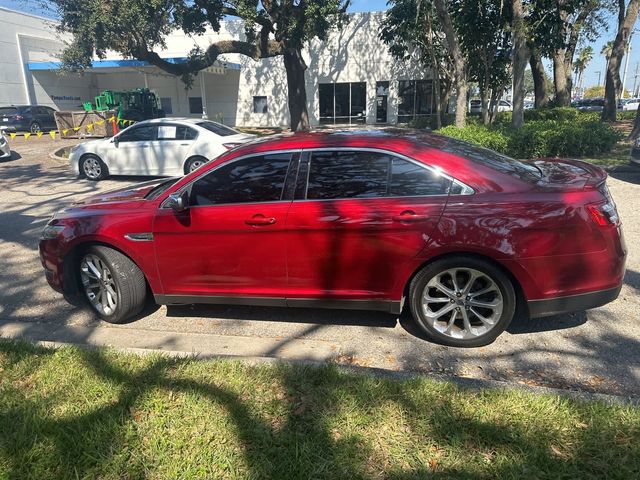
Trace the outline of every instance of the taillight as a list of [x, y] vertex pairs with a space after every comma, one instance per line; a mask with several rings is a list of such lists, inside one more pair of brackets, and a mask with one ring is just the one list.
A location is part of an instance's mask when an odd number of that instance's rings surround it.
[[602, 194], [606, 201], [607, 202], [588, 204], [586, 207], [592, 218], [599, 226], [618, 225], [620, 221], [615, 203], [606, 185], [602, 185], [598, 190]]
[[15, 120], [19, 120], [17, 121], [23, 120], [24, 117], [21, 115], [14, 115], [13, 118]]
[[590, 204], [586, 206], [586, 207], [592, 218], [599, 226], [606, 226], [610, 224], [610, 223], [605, 213], [602, 209], [602, 204]]
[[230, 150], [237, 147], [241, 145], [241, 143], [224, 143], [223, 146], [228, 150]]

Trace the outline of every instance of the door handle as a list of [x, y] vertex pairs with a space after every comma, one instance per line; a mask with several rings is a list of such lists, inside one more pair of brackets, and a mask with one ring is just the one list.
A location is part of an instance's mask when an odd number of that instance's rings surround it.
[[392, 217], [393, 221], [398, 222], [410, 223], [417, 222], [421, 222], [425, 221], [429, 219], [429, 215], [420, 215], [415, 213], [414, 211], [409, 210], [403, 212], [399, 215], [395, 215]]
[[276, 218], [272, 217], [265, 217], [261, 214], [257, 214], [250, 219], [245, 220], [245, 224], [253, 226], [265, 226], [272, 225], [276, 223]]

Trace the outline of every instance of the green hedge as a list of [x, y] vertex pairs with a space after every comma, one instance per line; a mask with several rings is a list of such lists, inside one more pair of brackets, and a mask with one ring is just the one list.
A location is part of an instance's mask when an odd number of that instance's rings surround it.
[[516, 158], [530, 158], [560, 156], [580, 157], [609, 152], [619, 140], [623, 138], [623, 134], [608, 124], [597, 121], [597, 115], [577, 113], [576, 109], [561, 109], [557, 108], [535, 113], [536, 120], [527, 120], [521, 129], [515, 130], [504, 119], [490, 127], [474, 124], [469, 125], [461, 130], [451, 126], [440, 129], [439, 133], [486, 147]]

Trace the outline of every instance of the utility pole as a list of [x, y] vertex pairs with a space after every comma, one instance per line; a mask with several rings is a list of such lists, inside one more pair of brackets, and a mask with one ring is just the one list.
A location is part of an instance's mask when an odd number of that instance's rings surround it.
[[601, 78], [601, 73], [603, 72], [599, 71], [594, 72], [598, 74], [598, 80], [597, 85], [599, 88], [600, 84]]
[[639, 64], [640, 63], [636, 62], [636, 65], [634, 77], [633, 89], [632, 93], [634, 98], [637, 98], [638, 94], [637, 93], [637, 84], [638, 74]]

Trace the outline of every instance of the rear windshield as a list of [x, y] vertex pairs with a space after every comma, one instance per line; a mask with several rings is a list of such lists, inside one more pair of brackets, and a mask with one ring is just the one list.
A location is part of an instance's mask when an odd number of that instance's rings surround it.
[[17, 108], [15, 107], [4, 107], [0, 108], [0, 116], [6, 116], [15, 115], [17, 112]]
[[215, 122], [209, 121], [198, 122], [197, 125], [210, 131], [220, 136], [227, 136], [236, 135], [240, 133], [231, 128], [221, 124]]
[[523, 161], [517, 160], [507, 156], [485, 148], [455, 139], [449, 139], [448, 143], [442, 150], [467, 159], [477, 163], [528, 182], [537, 182], [542, 176], [540, 170], [533, 164]]

